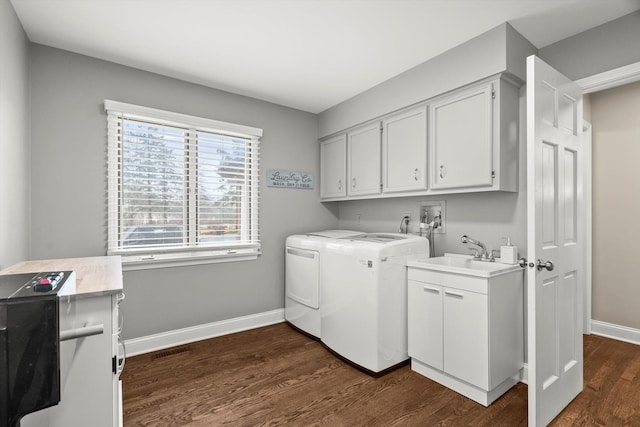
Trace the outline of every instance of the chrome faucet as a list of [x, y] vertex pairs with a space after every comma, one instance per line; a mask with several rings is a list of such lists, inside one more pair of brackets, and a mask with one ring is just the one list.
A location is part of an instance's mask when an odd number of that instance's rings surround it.
[[467, 244], [472, 244], [477, 246], [481, 249], [479, 250], [475, 248], [469, 248], [475, 251], [474, 258], [476, 260], [493, 262], [495, 259], [492, 253], [486, 249], [485, 245], [481, 242], [473, 239], [465, 235], [461, 236], [461, 242]]

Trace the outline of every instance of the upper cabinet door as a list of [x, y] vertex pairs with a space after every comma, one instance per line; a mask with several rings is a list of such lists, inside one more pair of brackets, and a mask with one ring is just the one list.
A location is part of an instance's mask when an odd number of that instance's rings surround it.
[[335, 138], [322, 142], [320, 147], [321, 163], [321, 170], [320, 174], [321, 182], [321, 198], [324, 199], [346, 197], [346, 143], [347, 145], [346, 133]]
[[431, 189], [446, 189], [470, 187], [492, 187], [495, 175], [493, 160], [493, 83], [487, 83], [482, 85], [444, 97], [434, 102], [431, 106], [430, 121], [431, 125], [430, 134], [431, 150], [430, 155]]
[[386, 118], [383, 122], [383, 192], [393, 192], [427, 190], [427, 106], [422, 106]]
[[381, 174], [380, 159], [380, 122], [374, 122], [374, 123], [358, 128], [348, 133], [348, 172], [349, 176], [348, 185], [348, 195], [368, 195], [380, 193]]

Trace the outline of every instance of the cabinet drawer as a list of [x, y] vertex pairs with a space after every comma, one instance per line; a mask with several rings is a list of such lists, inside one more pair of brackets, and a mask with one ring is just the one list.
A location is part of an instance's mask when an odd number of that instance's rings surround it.
[[482, 294], [488, 294], [488, 280], [482, 278], [474, 277], [458, 274], [441, 272], [415, 267], [408, 267], [408, 279], [428, 283], [435, 284], [443, 286]]

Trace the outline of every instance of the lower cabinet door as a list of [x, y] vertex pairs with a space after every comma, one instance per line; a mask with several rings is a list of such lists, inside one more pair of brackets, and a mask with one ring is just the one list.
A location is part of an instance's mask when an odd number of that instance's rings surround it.
[[488, 370], [488, 318], [487, 295], [455, 289], [443, 288], [444, 324], [444, 371], [448, 374], [485, 390], [489, 391]]
[[409, 280], [408, 285], [408, 356], [439, 370], [443, 370], [443, 325], [442, 302], [442, 287], [425, 283]]

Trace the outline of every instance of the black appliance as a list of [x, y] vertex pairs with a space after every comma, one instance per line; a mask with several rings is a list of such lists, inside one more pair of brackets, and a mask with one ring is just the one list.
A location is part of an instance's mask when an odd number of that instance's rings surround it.
[[32, 412], [58, 404], [60, 400], [59, 310], [58, 293], [68, 278], [76, 276], [70, 271], [0, 275], [0, 425], [18, 427], [23, 416]]

